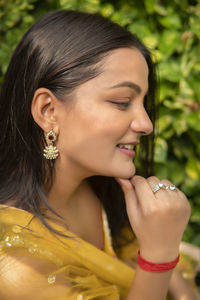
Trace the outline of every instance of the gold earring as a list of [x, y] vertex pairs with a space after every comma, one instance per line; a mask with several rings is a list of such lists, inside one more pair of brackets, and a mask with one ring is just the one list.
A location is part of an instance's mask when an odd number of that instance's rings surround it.
[[59, 154], [58, 151], [57, 147], [53, 145], [53, 142], [55, 142], [57, 138], [55, 133], [52, 128], [51, 130], [49, 130], [46, 134], [45, 132], [45, 137], [47, 144], [47, 145], [43, 151], [44, 152], [43, 155], [44, 155], [46, 159], [51, 159], [49, 160], [55, 159], [57, 158]]

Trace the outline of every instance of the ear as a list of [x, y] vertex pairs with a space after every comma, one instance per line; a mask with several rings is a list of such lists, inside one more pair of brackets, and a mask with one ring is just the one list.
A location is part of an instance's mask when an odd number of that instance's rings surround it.
[[45, 88], [40, 88], [35, 91], [31, 107], [31, 111], [33, 118], [38, 125], [46, 132], [48, 132], [52, 128], [57, 135], [59, 134], [58, 130], [59, 131], [55, 112], [56, 110], [56, 104], [58, 101], [51, 91]]

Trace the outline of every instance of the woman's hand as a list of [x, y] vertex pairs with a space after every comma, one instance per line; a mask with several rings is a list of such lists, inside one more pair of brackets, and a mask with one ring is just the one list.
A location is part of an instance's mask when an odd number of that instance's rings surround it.
[[[150, 177], [146, 179], [140, 176], [135, 176], [130, 180], [116, 178], [117, 182], [120, 184], [125, 196], [127, 211], [130, 223], [139, 243], [141, 256], [152, 262], [166, 262], [174, 260], [178, 256], [179, 250], [179, 245], [181, 241], [183, 233], [187, 225], [191, 213], [189, 202], [183, 193], [177, 189], [174, 191], [161, 189], [155, 193], [152, 192], [152, 188], [160, 182], [160, 180], [156, 177]], [[168, 186], [172, 183], [167, 180], [162, 180], [161, 182]]]

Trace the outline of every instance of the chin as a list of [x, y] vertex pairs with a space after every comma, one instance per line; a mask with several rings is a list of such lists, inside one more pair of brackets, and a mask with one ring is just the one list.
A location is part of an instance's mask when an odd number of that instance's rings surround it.
[[133, 177], [135, 175], [136, 171], [135, 165], [132, 162], [132, 164], [128, 166], [124, 166], [124, 167], [120, 169], [118, 177], [124, 179], [129, 179]]
[[133, 177], [135, 174], [136, 170], [134, 165], [131, 166], [133, 167], [125, 168], [126, 167], [119, 169], [121, 170], [117, 170], [110, 175], [111, 176], [117, 178], [125, 179], [129, 179]]
[[131, 179], [135, 174], [135, 172], [131, 172], [133, 173], [128, 173], [130, 174], [126, 173], [122, 174], [122, 173], [117, 176], [115, 176], [115, 177], [123, 179]]
[[135, 166], [133, 162], [127, 164], [127, 163], [118, 164], [114, 164], [108, 165], [108, 163], [106, 168], [102, 163], [102, 167], [101, 169], [97, 168], [92, 170], [92, 174], [89, 176], [99, 176], [112, 177], [117, 178], [128, 179], [132, 178], [135, 174], [136, 170]]

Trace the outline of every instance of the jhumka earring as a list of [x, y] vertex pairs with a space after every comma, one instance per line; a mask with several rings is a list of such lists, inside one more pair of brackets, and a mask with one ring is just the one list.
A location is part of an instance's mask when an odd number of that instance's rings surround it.
[[43, 151], [44, 152], [43, 155], [44, 155], [46, 159], [51, 159], [49, 160], [55, 159], [57, 158], [59, 154], [58, 151], [57, 147], [53, 145], [53, 142], [55, 142], [57, 137], [56, 136], [56, 135], [52, 128], [51, 130], [46, 133], [45, 132], [45, 137], [47, 144], [47, 145]]

